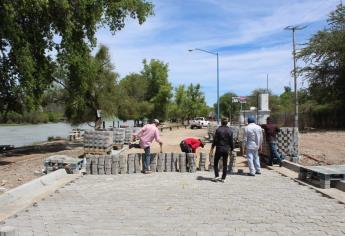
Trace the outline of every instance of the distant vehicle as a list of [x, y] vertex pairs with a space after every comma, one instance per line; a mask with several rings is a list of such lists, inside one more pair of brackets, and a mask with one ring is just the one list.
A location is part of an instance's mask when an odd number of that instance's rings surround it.
[[197, 117], [192, 120], [190, 122], [191, 129], [197, 128], [201, 129], [201, 128], [209, 125], [209, 121], [208, 121], [203, 117]]

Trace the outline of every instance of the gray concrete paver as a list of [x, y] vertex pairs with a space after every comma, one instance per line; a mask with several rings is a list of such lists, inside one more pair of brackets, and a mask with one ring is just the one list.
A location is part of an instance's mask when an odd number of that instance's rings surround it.
[[343, 235], [345, 210], [344, 206], [333, 199], [327, 198], [307, 187], [299, 184], [272, 171], [264, 170], [261, 176], [251, 177], [236, 175], [230, 176], [225, 183], [216, 183], [206, 180], [198, 180], [197, 176], [213, 177], [213, 173], [206, 172], [186, 173], [155, 173], [151, 175], [134, 174], [130, 175], [103, 176], [89, 175], [79, 179], [47, 197], [34, 206], [5, 221], [5, 225], [15, 226], [19, 235], [189, 235], [312, 235]]

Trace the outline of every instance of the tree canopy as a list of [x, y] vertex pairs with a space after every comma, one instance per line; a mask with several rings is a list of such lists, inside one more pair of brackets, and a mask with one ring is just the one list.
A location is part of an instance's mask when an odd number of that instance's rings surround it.
[[[63, 67], [67, 76], [64, 85], [76, 91], [79, 89], [84, 90], [90, 79], [88, 75], [89, 71], [84, 64], [89, 65], [95, 63], [90, 56], [91, 49], [96, 46], [96, 40], [95, 33], [99, 27], [107, 27], [114, 33], [125, 27], [125, 20], [128, 16], [137, 20], [141, 25], [147, 17], [153, 14], [153, 5], [145, 0], [82, 0], [78, 1], [64, 0], [49, 0], [45, 1], [27, 0], [10, 1], [6, 0], [0, 2], [0, 105], [0, 110], [7, 112], [13, 110], [18, 111], [35, 109], [41, 105], [43, 92], [55, 81], [54, 72], [57, 66]], [[80, 93], [73, 99], [74, 105], [79, 104], [82, 108]]]

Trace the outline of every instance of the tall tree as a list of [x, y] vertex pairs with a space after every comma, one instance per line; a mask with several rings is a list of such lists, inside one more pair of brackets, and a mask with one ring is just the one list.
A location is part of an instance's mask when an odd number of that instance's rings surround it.
[[188, 119], [198, 116], [207, 116], [208, 111], [208, 107], [206, 103], [204, 94], [201, 90], [201, 88], [200, 84], [195, 84], [197, 85], [190, 84], [187, 89], [186, 94], [187, 92], [187, 96], [186, 101], [184, 106], [185, 106], [187, 117]]
[[[138, 20], [141, 25], [148, 16], [153, 14], [153, 5], [145, 0], [82, 0], [78, 1], [66, 0], [57, 1], [53, 0], [40, 1], [32, 0], [21, 0], [13, 1], [5, 0], [0, 2], [0, 109], [5, 112], [11, 110], [22, 111], [24, 103], [26, 109], [35, 109], [41, 104], [44, 91], [55, 79], [53, 75], [56, 65], [54, 54], [59, 62], [67, 71], [67, 77], [66, 86], [71, 87], [79, 85], [80, 90], [87, 83], [88, 77], [80, 77], [88, 74], [87, 69], [83, 64], [91, 60], [89, 54], [92, 48], [96, 46], [95, 33], [99, 27], [107, 26], [114, 33], [122, 29], [125, 25], [125, 20], [127, 16]], [[73, 100], [82, 99], [80, 97]]]
[[[229, 92], [227, 93], [226, 93], [220, 97], [220, 106], [221, 116], [226, 117], [227, 117], [231, 120], [233, 119], [231, 118], [237, 115], [238, 115], [239, 107], [237, 104], [233, 103], [232, 102], [232, 97], [236, 97], [237, 96], [235, 93]], [[217, 107], [217, 104], [214, 104], [214, 108], [216, 111]]]
[[168, 107], [170, 100], [172, 96], [172, 87], [168, 80], [168, 65], [158, 60], [153, 59], [148, 63], [145, 59], [143, 62], [144, 67], [141, 73], [142, 77], [147, 81], [148, 89], [146, 95], [146, 100], [153, 104], [153, 109], [150, 114], [150, 118], [156, 118], [164, 120], [167, 118]]
[[345, 105], [345, 24], [345, 6], [339, 5], [336, 10], [331, 13], [328, 19], [328, 28], [318, 32], [309, 40], [306, 47], [299, 52], [298, 57], [305, 62], [305, 65], [298, 71], [303, 74], [309, 83], [309, 93], [312, 99], [316, 101], [319, 104], [329, 104], [331, 107], [334, 104], [340, 104], [344, 109]]
[[[110, 61], [110, 56], [107, 47], [101, 46], [99, 50], [93, 58], [90, 54], [88, 57], [83, 57], [83, 64], [80, 58], [75, 58], [79, 65], [75, 67], [73, 71], [68, 70], [67, 81], [58, 80], [63, 84], [64, 84], [67, 91], [66, 101], [66, 115], [69, 120], [74, 123], [78, 123], [90, 121], [98, 121], [97, 116], [97, 110], [101, 110], [104, 117], [116, 115], [117, 113], [116, 104], [118, 100], [118, 74], [112, 71], [114, 68]], [[74, 75], [78, 78], [84, 78], [81, 80], [70, 80], [69, 77]]]

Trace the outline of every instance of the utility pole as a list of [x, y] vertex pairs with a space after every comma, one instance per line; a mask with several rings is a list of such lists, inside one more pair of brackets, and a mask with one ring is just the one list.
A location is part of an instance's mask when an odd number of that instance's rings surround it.
[[296, 150], [297, 160], [299, 156], [298, 143], [298, 118], [298, 96], [297, 83], [296, 60], [296, 49], [295, 36], [295, 32], [298, 30], [302, 30], [306, 28], [308, 26], [302, 26], [304, 27], [298, 26], [288, 26], [284, 29], [286, 30], [290, 30], [292, 31], [292, 35], [293, 53], [293, 69], [294, 85], [295, 105], [294, 124], [294, 130], [295, 140]]

